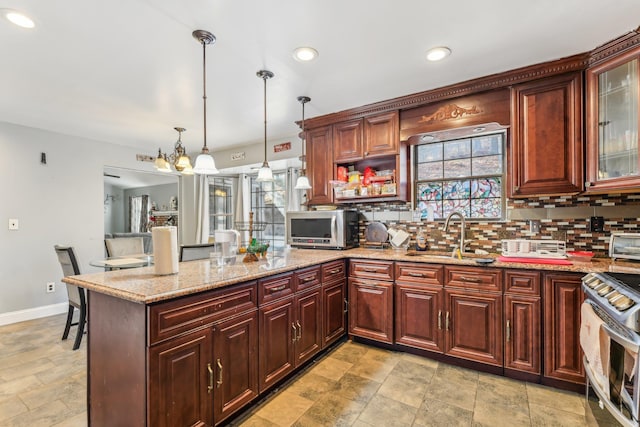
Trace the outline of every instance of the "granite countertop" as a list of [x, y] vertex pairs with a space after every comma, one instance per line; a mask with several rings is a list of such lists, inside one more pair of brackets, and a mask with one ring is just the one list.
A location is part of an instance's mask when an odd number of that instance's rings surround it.
[[[146, 267], [94, 273], [65, 277], [63, 281], [97, 292], [138, 303], [147, 304], [218, 288], [344, 258], [352, 258], [429, 263], [453, 265], [478, 266], [475, 255], [466, 257], [461, 260], [439, 253], [424, 252], [412, 257], [404, 251], [357, 248], [343, 251], [304, 249], [291, 249], [280, 255], [270, 256], [255, 263], [242, 263], [239, 255], [237, 263], [221, 270], [216, 267], [211, 267], [208, 259], [180, 263], [178, 274], [161, 276], [154, 275], [154, 267]], [[559, 265], [536, 263], [502, 262], [497, 260], [487, 266], [493, 268], [510, 268], [565, 272], [587, 273], [592, 272], [623, 272], [640, 274], [640, 263], [613, 261], [608, 258], [595, 258], [590, 262], [576, 262], [570, 265]], [[498, 254], [491, 254], [481, 258], [496, 258]]]

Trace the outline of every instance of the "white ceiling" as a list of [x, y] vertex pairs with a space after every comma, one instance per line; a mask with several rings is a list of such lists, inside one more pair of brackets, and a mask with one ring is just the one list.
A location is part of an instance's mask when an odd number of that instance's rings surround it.
[[[398, 0], [282, 0], [273, 2], [252, 0], [59, 0], [0, 0], [0, 8], [14, 8], [28, 13], [38, 24], [34, 30], [21, 29], [0, 18], [0, 120], [13, 123], [141, 148], [153, 155], [159, 146], [168, 151], [177, 138], [173, 126], [188, 128], [182, 139], [190, 152], [198, 152], [202, 144], [203, 115], [202, 96], [202, 46], [190, 35], [195, 28], [214, 32], [217, 42], [207, 48], [207, 143], [212, 149], [263, 141], [263, 82], [255, 73], [264, 68], [276, 73], [268, 83], [268, 134], [271, 141], [296, 135], [302, 108], [295, 98], [303, 94], [312, 98], [305, 111], [308, 118], [435, 88], [502, 71], [584, 52], [638, 27], [639, 0], [464, 0], [452, 1]], [[315, 47], [321, 55], [312, 63], [295, 62], [291, 54], [294, 48], [306, 45]], [[440, 45], [450, 46], [454, 54], [438, 64], [424, 60], [427, 48]]]

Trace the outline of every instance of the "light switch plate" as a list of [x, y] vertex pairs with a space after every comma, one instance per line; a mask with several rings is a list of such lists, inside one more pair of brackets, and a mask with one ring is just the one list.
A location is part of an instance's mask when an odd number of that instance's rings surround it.
[[18, 230], [19, 228], [19, 223], [18, 219], [9, 219], [8, 225], [8, 229], [11, 230]]

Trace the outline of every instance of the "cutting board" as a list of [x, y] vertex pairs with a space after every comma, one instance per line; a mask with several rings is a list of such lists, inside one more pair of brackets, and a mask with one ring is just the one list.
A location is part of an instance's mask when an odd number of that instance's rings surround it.
[[528, 263], [542, 264], [561, 265], [572, 265], [573, 263], [565, 259], [526, 258], [524, 257], [511, 257], [499, 256], [496, 260], [503, 262]]

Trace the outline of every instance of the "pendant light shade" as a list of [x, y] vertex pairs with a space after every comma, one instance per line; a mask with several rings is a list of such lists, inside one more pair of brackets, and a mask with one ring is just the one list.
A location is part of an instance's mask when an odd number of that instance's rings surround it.
[[272, 171], [267, 161], [267, 110], [266, 95], [267, 79], [271, 78], [275, 75], [271, 71], [265, 70], [261, 70], [256, 73], [258, 77], [262, 78], [264, 83], [264, 161], [258, 173], [258, 178], [257, 176], [256, 182], [266, 182], [274, 180]]
[[305, 155], [305, 137], [304, 114], [305, 104], [311, 100], [308, 96], [300, 96], [296, 99], [302, 104], [302, 122], [301, 126], [302, 130], [301, 134], [302, 150], [301, 160], [302, 162], [302, 168], [300, 171], [300, 175], [297, 179], [294, 189], [299, 190], [307, 190], [312, 189], [308, 177], [306, 176], [305, 165], [306, 158]]
[[207, 145], [207, 123], [206, 116], [207, 116], [206, 103], [206, 45], [215, 43], [216, 39], [212, 33], [204, 30], [197, 30], [192, 33], [192, 36], [202, 44], [203, 50], [203, 82], [204, 130], [204, 145], [201, 152], [196, 159], [195, 165], [193, 168], [193, 173], [206, 175], [219, 173], [215, 165], [215, 162], [213, 158], [209, 153]]

